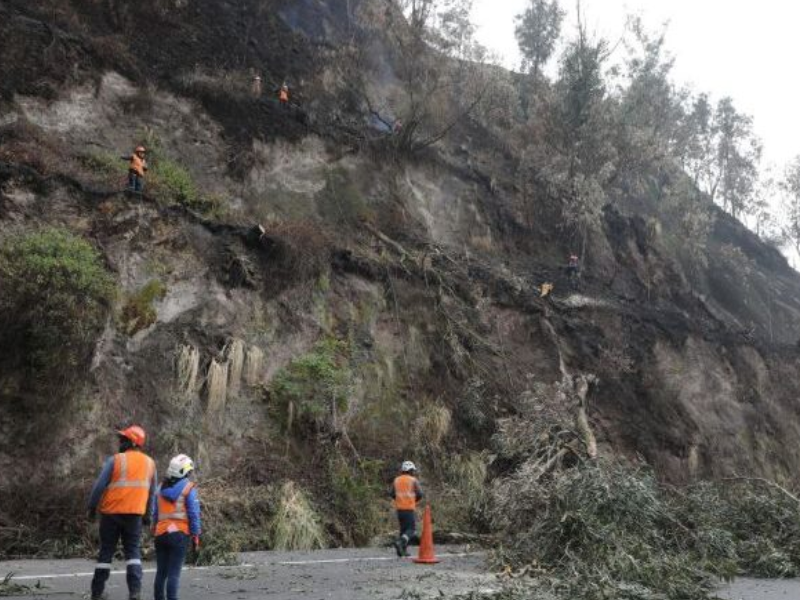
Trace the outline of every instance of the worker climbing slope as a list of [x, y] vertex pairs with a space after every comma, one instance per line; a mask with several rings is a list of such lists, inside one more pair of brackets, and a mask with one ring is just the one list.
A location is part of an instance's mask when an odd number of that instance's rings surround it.
[[390, 494], [394, 501], [399, 527], [399, 537], [392, 543], [398, 556], [408, 556], [407, 546], [416, 538], [416, 512], [417, 503], [423, 499], [424, 495], [418, 479], [416, 465], [410, 461], [404, 461], [401, 466], [401, 474], [394, 479]]
[[290, 106], [290, 90], [288, 85], [286, 81], [284, 81], [278, 91], [278, 97], [281, 107], [288, 110]]
[[134, 425], [119, 431], [119, 452], [106, 460], [101, 472], [92, 489], [88, 505], [88, 517], [93, 521], [97, 512], [101, 515], [99, 527], [100, 545], [99, 557], [91, 584], [91, 599], [98, 600], [104, 598], [105, 585], [109, 578], [118, 541], [122, 539], [123, 551], [126, 562], [126, 578], [130, 600], [140, 600], [142, 583], [141, 546], [142, 525], [149, 525], [154, 506], [157, 477], [155, 462], [142, 451], [147, 436], [142, 428]]
[[144, 187], [144, 182], [145, 174], [148, 169], [146, 158], [146, 150], [144, 146], [138, 145], [132, 155], [128, 156], [122, 156], [121, 159], [129, 161], [128, 176], [128, 190], [135, 193], [143, 193]]

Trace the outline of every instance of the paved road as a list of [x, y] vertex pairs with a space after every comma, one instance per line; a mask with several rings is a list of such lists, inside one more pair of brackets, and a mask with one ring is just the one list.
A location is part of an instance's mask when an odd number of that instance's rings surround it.
[[719, 593], [719, 597], [725, 600], [800, 600], [800, 580], [772, 580], [740, 579], [725, 588]]
[[[254, 553], [242, 555], [243, 566], [187, 569], [182, 578], [182, 597], [194, 600], [210, 600], [224, 597], [239, 600], [261, 599], [274, 600], [390, 600], [440, 597], [440, 591], [449, 595], [494, 588], [494, 577], [486, 571], [483, 555], [467, 553], [461, 548], [440, 548], [436, 549], [443, 562], [432, 566], [415, 565], [407, 559], [400, 559], [384, 549], [332, 550], [309, 553]], [[30, 586], [31, 590], [22, 598], [81, 597], [87, 592], [94, 564], [81, 560], [0, 562], [0, 580], [6, 573], [15, 573], [14, 582]], [[116, 565], [107, 589], [110, 600], [125, 600], [127, 595], [122, 564]], [[152, 597], [153, 565], [145, 565], [145, 598]]]
[[[462, 594], [477, 590], [493, 590], [498, 588], [497, 581], [486, 569], [483, 555], [456, 547], [440, 548], [439, 553], [442, 563], [432, 566], [416, 565], [380, 549], [331, 550], [308, 553], [251, 553], [241, 555], [242, 565], [233, 567], [188, 568], [182, 578], [182, 597], [194, 600], [216, 600], [221, 597], [239, 600], [415, 600]], [[80, 598], [87, 593], [94, 563], [81, 560], [0, 561], [0, 580], [8, 573], [14, 573], [13, 582], [29, 586], [28, 593], [13, 598], [42, 599], [55, 597]], [[725, 600], [800, 600], [800, 580], [763, 580], [741, 579], [722, 589], [718, 596]], [[127, 591], [125, 587], [123, 565], [118, 564], [107, 589], [111, 600], [126, 600]], [[154, 568], [148, 564], [145, 568], [145, 598], [150, 597]]]

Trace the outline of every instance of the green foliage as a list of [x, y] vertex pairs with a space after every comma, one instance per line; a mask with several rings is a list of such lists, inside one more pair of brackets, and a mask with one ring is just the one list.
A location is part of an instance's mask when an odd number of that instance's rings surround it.
[[201, 198], [197, 187], [190, 173], [178, 163], [169, 159], [161, 159], [156, 163], [152, 170], [153, 185], [160, 191], [160, 201], [168, 203], [176, 203], [195, 208], [200, 204]]
[[515, 33], [524, 61], [524, 67], [534, 78], [538, 78], [541, 69], [553, 53], [556, 42], [559, 38], [564, 12], [560, 7], [557, 0], [529, 0], [524, 11], [516, 17], [516, 26]]
[[122, 178], [128, 171], [128, 163], [112, 153], [104, 152], [92, 152], [81, 157], [83, 164], [90, 170], [100, 175]]
[[348, 543], [357, 546], [366, 545], [380, 530], [384, 520], [385, 492], [381, 475], [384, 462], [377, 460], [361, 460], [355, 468], [351, 467], [339, 456], [333, 456], [330, 461], [328, 470], [330, 486], [333, 495], [332, 506], [339, 520]]
[[327, 422], [334, 409], [342, 413], [347, 407], [351, 372], [349, 366], [350, 347], [346, 342], [330, 338], [326, 338], [316, 344], [310, 352], [294, 360], [275, 375], [271, 387], [271, 397], [280, 420], [286, 430], [291, 431], [294, 424], [318, 430]]
[[120, 315], [120, 328], [128, 335], [132, 335], [154, 324], [157, 318], [157, 313], [153, 303], [164, 298], [168, 289], [160, 280], [154, 279], [149, 282], [133, 295], [129, 297]]
[[148, 151], [148, 163], [149, 169], [147, 178], [155, 196], [163, 204], [179, 204], [191, 209], [208, 215], [217, 216], [222, 210], [223, 200], [216, 196], [202, 193], [189, 170], [169, 155], [157, 133], [151, 129], [146, 129], [141, 136]]
[[3, 345], [22, 361], [22, 366], [40, 380], [60, 379], [87, 361], [95, 339], [102, 327], [115, 290], [114, 282], [106, 270], [99, 254], [88, 242], [63, 229], [51, 228], [29, 233], [22, 233], [8, 236], [0, 246], [0, 329], [3, 333]]
[[796, 576], [800, 567], [800, 505], [781, 491], [753, 483], [729, 484], [702, 484], [683, 491], [660, 487], [650, 470], [603, 462], [578, 466], [537, 482], [521, 473], [501, 487], [500, 505], [495, 507], [496, 522], [505, 533], [503, 550], [499, 554], [503, 563], [521, 567], [532, 563], [541, 567], [543, 578], [559, 598], [592, 600], [626, 598], [641, 600], [707, 599], [719, 578], [730, 578], [741, 573], [767, 577]]

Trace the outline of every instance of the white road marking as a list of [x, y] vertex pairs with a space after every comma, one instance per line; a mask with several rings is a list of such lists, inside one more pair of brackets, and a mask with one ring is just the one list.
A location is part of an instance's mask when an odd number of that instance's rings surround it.
[[[275, 565], [282, 566], [298, 566], [322, 564], [343, 564], [357, 562], [374, 562], [395, 561], [399, 559], [394, 556], [382, 556], [380, 557], [358, 557], [334, 559], [317, 559], [298, 561], [282, 561], [271, 563], [267, 563], [263, 566]], [[89, 577], [94, 575], [94, 571], [73, 573], [13, 576], [11, 581], [24, 581]], [[224, 566], [213, 566], [186, 567], [185, 571], [206, 571], [212, 569], [251, 568], [258, 565], [246, 563], [238, 565]], [[455, 558], [475, 555], [480, 553], [447, 553], [438, 555], [443, 558]], [[126, 575], [126, 570], [112, 570], [110, 575]], [[153, 568], [142, 569], [144, 574], [151, 574], [157, 571]]]
[[[274, 563], [283, 566], [296, 566], [320, 564], [337, 564], [355, 562], [366, 562], [395, 561], [399, 559], [394, 556], [385, 556], [381, 557], [359, 557], [335, 559], [318, 559], [302, 561], [286, 561]], [[477, 553], [449, 553], [445, 554], [440, 554], [439, 557], [447, 558], [471, 556]]]

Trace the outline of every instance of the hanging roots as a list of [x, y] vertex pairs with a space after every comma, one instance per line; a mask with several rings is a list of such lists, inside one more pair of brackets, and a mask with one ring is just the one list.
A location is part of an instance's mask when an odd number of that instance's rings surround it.
[[244, 342], [238, 339], [234, 339], [225, 349], [224, 353], [226, 356], [229, 367], [228, 374], [228, 390], [231, 395], [237, 395], [240, 389], [243, 367], [245, 359]]
[[177, 361], [177, 371], [178, 387], [182, 396], [187, 397], [191, 396], [197, 390], [197, 381], [200, 355], [198, 350], [194, 347], [190, 345], [182, 345], [178, 352]]
[[247, 352], [244, 368], [244, 377], [245, 381], [248, 386], [256, 386], [260, 382], [264, 359], [264, 354], [262, 350], [255, 346], [251, 346]]
[[212, 359], [207, 376], [208, 408], [210, 412], [220, 412], [224, 410], [226, 401], [227, 392], [228, 370], [228, 363], [226, 362], [221, 364]]

